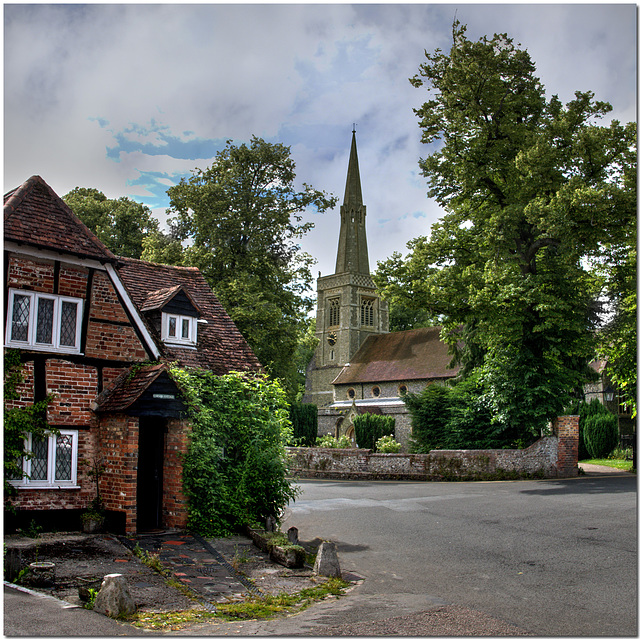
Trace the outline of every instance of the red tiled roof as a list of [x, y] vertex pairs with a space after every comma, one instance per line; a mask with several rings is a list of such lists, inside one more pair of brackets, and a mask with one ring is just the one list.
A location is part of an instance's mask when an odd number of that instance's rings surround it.
[[160, 336], [151, 324], [144, 318], [150, 333], [154, 336], [164, 358], [174, 361], [183, 366], [188, 366], [210, 370], [216, 374], [224, 374], [231, 371], [255, 371], [261, 368], [259, 361], [239, 331], [218, 300], [201, 273], [197, 268], [161, 265], [130, 258], [119, 258], [120, 265], [118, 271], [124, 285], [138, 309], [149, 308], [150, 299], [155, 304], [162, 296], [160, 291], [167, 291], [167, 284], [172, 284], [171, 290], [176, 287], [181, 287], [193, 302], [205, 323], [198, 323], [198, 344], [197, 349], [174, 347], [162, 343]]
[[178, 292], [183, 291], [189, 299], [196, 310], [200, 310], [195, 302], [190, 295], [187, 289], [181, 285], [176, 285], [171, 287], [149, 292], [143, 304], [140, 309], [143, 312], [160, 309], [166, 305]]
[[64, 202], [40, 176], [32, 176], [19, 187], [6, 194], [4, 198], [4, 234], [5, 240], [56, 251], [84, 258], [90, 258], [114, 263], [117, 259], [92, 232], [78, 219]]
[[131, 369], [127, 370], [115, 380], [112, 386], [104, 391], [96, 400], [96, 410], [100, 412], [119, 412], [124, 411], [132, 405], [153, 382], [168, 368], [165, 363], [149, 366], [145, 366], [132, 373]]
[[349, 365], [345, 366], [332, 384], [345, 384], [449, 378], [457, 376], [458, 367], [448, 368], [451, 360], [447, 345], [440, 340], [440, 327], [430, 327], [406, 331], [369, 336], [353, 357]]

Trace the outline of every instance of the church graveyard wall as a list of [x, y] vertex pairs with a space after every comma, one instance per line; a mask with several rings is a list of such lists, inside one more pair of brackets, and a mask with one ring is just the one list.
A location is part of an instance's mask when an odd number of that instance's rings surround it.
[[378, 454], [368, 449], [288, 448], [290, 471], [294, 477], [333, 479], [361, 479], [422, 480], [426, 481], [488, 479], [538, 477], [570, 477], [578, 475], [578, 416], [562, 416], [554, 422], [552, 436], [541, 438], [526, 449], [448, 450], [434, 450], [427, 454]]

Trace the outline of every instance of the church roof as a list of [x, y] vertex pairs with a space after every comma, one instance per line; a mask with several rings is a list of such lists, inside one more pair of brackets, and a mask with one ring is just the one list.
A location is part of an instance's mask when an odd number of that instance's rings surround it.
[[4, 240], [84, 258], [89, 258], [112, 263], [116, 262], [116, 257], [73, 213], [65, 203], [40, 176], [32, 176], [20, 186], [4, 195]]
[[333, 382], [334, 385], [394, 381], [441, 379], [451, 378], [457, 375], [458, 367], [448, 368], [451, 361], [447, 345], [440, 340], [440, 327], [430, 327], [406, 331], [369, 336], [351, 360], [342, 370]]

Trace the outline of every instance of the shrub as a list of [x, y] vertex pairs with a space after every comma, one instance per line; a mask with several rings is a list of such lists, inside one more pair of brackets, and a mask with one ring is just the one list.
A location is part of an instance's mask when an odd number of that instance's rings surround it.
[[353, 422], [356, 443], [359, 448], [374, 449], [376, 441], [384, 436], [395, 435], [395, 418], [392, 417], [368, 413], [355, 416]]
[[292, 424], [294, 445], [299, 446], [314, 446], [317, 437], [318, 425], [318, 419], [317, 406], [314, 404], [305, 404], [297, 403], [291, 405], [289, 416]]
[[350, 439], [344, 435], [338, 439], [332, 435], [325, 435], [316, 439], [316, 446], [324, 448], [351, 448], [352, 446]]
[[381, 437], [377, 440], [375, 446], [376, 452], [381, 453], [398, 453], [401, 448], [401, 444], [395, 440], [394, 436], [389, 435]]
[[476, 449], [513, 447], [518, 433], [514, 429], [506, 428], [493, 420], [488, 400], [477, 375], [473, 375], [453, 386], [434, 384], [427, 387], [419, 394], [408, 394], [403, 398], [411, 415], [412, 427], [411, 452], [426, 453], [435, 449]]
[[218, 377], [210, 372], [174, 368], [171, 373], [184, 394], [192, 423], [191, 443], [183, 464], [183, 483], [188, 502], [188, 524], [191, 530], [207, 536], [217, 536], [230, 534], [244, 525], [262, 524], [268, 516], [278, 517], [286, 504], [295, 497], [296, 491], [286, 476], [286, 446], [292, 435], [284, 392], [278, 383], [264, 376], [245, 373], [232, 373]]
[[618, 442], [617, 423], [616, 416], [610, 413], [609, 415], [600, 413], [589, 417], [585, 419], [584, 430], [584, 440], [587, 451], [592, 459], [606, 458], [615, 448]]
[[[580, 418], [579, 427], [579, 446], [578, 459], [601, 458], [605, 457], [618, 445], [617, 421], [616, 416], [603, 405], [599, 400], [595, 399], [589, 402], [575, 402], [566, 410], [564, 414], [578, 414]], [[597, 451], [606, 450], [604, 453], [593, 454]], [[591, 444], [586, 443], [589, 438]]]

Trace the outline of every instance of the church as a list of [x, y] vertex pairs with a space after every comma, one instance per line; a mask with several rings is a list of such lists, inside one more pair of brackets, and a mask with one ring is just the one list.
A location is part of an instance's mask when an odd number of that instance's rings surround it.
[[316, 335], [319, 341], [312, 359], [307, 369], [304, 402], [318, 406], [318, 435], [348, 436], [354, 442], [353, 417], [366, 412], [393, 416], [396, 421], [396, 438], [402, 445], [403, 451], [407, 452], [411, 433], [410, 415], [401, 397], [408, 392], [419, 392], [432, 382], [446, 383], [456, 377], [458, 371], [456, 367], [451, 368], [447, 345], [440, 341], [440, 327], [431, 327], [390, 333], [388, 304], [378, 293], [370, 273], [366, 233], [366, 208], [363, 201], [355, 134], [353, 130], [344, 198], [341, 208], [335, 274], [317, 278]]

